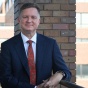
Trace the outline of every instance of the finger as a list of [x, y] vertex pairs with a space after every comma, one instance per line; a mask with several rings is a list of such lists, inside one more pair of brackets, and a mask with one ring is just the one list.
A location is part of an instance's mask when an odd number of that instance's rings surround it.
[[48, 80], [43, 80], [44, 84], [45, 83], [49, 80], [47, 79]]
[[54, 86], [51, 86], [51, 88], [54, 88]]
[[49, 86], [49, 88], [54, 88], [54, 86]]
[[45, 83], [44, 87], [51, 87], [51, 81], [49, 81]]
[[49, 77], [48, 79], [42, 81], [45, 82], [49, 81]]

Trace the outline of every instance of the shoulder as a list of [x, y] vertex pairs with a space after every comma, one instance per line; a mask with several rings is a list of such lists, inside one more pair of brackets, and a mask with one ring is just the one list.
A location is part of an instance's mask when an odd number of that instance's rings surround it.
[[56, 40], [47, 36], [43, 35], [38, 33], [38, 37], [44, 41], [53, 42], [57, 41]]
[[16, 35], [5, 41], [0, 44], [2, 45], [9, 45], [13, 43], [20, 38], [20, 34], [19, 34], [17, 35]]

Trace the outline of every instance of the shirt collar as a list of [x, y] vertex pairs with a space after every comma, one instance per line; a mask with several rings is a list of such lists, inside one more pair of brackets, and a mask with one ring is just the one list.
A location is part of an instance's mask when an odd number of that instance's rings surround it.
[[37, 33], [35, 33], [35, 35], [30, 39], [27, 37], [21, 32], [21, 36], [23, 41], [23, 43], [27, 43], [28, 40], [32, 40], [35, 44], [36, 43]]

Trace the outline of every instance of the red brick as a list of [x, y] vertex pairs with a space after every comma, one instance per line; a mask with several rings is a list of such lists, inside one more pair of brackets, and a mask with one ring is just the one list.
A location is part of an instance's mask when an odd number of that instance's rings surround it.
[[75, 4], [76, 2], [76, 0], [69, 0], [70, 5], [71, 4]]
[[57, 30], [45, 30], [44, 33], [44, 35], [53, 37], [54, 36], [59, 36], [60, 34], [61, 33]]
[[[60, 43], [67, 43], [68, 41], [68, 37], [59, 37], [60, 35], [57, 37], [54, 37], [57, 42]], [[58, 33], [60, 34], [60, 32]]]
[[40, 15], [43, 16], [52, 16], [52, 11], [40, 11]]
[[40, 24], [39, 27], [39, 29], [52, 29], [52, 24]]
[[70, 63], [70, 69], [76, 69], [76, 64], [74, 63]]
[[68, 37], [72, 36], [71, 37], [76, 35], [76, 32], [71, 30], [61, 30], [61, 36], [70, 36]]
[[58, 17], [44, 17], [44, 23], [60, 23], [60, 18]]
[[68, 0], [52, 0], [53, 3], [60, 3], [63, 4], [61, 3], [65, 4], [63, 3], [67, 4], [68, 2]]
[[69, 10], [67, 11], [72, 10], [76, 10], [76, 6], [72, 4], [73, 5], [67, 5], [69, 4], [65, 5], [67, 4], [62, 4], [61, 6], [61, 10]]
[[39, 30], [38, 28], [37, 32], [41, 34], [43, 34], [43, 30]]
[[44, 6], [44, 10], [60, 10], [60, 4], [45, 4]]
[[36, 3], [51, 3], [51, 0], [35, 0]]
[[40, 22], [40, 23], [44, 23], [44, 21], [43, 17], [41, 17]]
[[69, 11], [53, 11], [53, 16], [69, 16]]
[[61, 44], [61, 49], [76, 49], [76, 45], [74, 44]]
[[61, 50], [62, 56], [68, 56], [68, 50]]
[[74, 83], [76, 82], [76, 77], [74, 76], [71, 77], [71, 82]]
[[[33, 1], [35, 0], [26, 0], [26, 3], [30, 2], [31, 3], [35, 2]], [[19, 0], [20, 4], [21, 3], [25, 3], [25, 0]], [[18, 0], [17, 0], [17, 1], [18, 1]]]
[[76, 37], [69, 37], [69, 42], [72, 42], [70, 43], [75, 42], [76, 42]]
[[61, 20], [62, 23], [76, 23], [76, 19], [72, 17], [62, 17]]
[[74, 11], [70, 11], [70, 16], [76, 17], [76, 12]]
[[72, 29], [76, 30], [76, 24], [70, 24], [69, 28], [70, 26], [70, 29]]
[[76, 51], [74, 50], [69, 50], [69, 56], [75, 56], [76, 55]]
[[72, 74], [72, 76], [75, 76], [76, 74], [76, 70], [70, 70]]
[[53, 24], [53, 29], [69, 29], [69, 25], [67, 24]]
[[67, 56], [65, 57], [64, 55], [63, 59], [64, 57], [65, 62], [70, 62], [68, 63], [72, 62], [75, 62], [76, 61], [76, 57], [72, 56]]
[[45, 6], [42, 4], [38, 4], [38, 5], [41, 11], [42, 10], [45, 9], [43, 7]]

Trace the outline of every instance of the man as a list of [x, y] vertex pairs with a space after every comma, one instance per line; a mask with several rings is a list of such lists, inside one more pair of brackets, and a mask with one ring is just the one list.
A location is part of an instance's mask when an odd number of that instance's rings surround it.
[[[66, 80], [70, 80], [71, 76], [71, 74], [64, 61], [61, 54], [57, 44], [55, 40], [47, 37], [43, 35], [37, 33], [36, 31], [40, 22], [40, 12], [39, 8], [36, 4], [30, 3], [26, 3], [21, 7], [20, 12], [20, 14], [18, 20], [20, 25], [21, 31], [21, 33], [8, 40], [1, 44], [1, 53], [2, 57], [1, 62], [2, 83], [2, 88], [39, 88], [47, 88], [51, 87], [52, 88], [57, 87], [58, 83], [63, 79]], [[27, 43], [30, 41], [32, 43]], [[53, 72], [53, 76], [52, 74]]]

